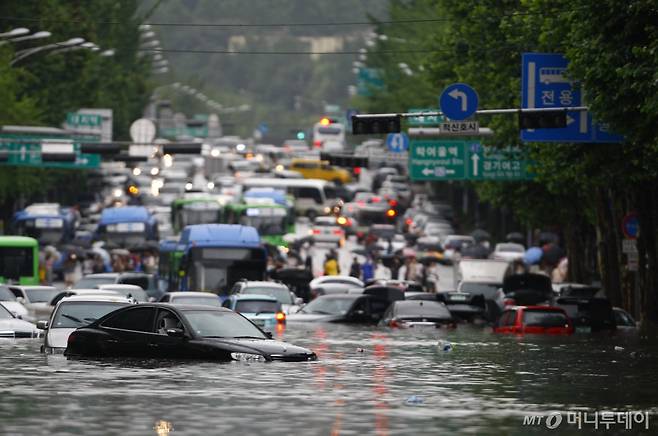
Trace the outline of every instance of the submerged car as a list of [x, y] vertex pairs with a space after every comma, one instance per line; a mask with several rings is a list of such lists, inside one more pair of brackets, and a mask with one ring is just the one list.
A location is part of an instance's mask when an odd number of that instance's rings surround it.
[[223, 306], [243, 315], [259, 327], [266, 330], [273, 330], [277, 324], [283, 324], [286, 320], [286, 316], [282, 309], [281, 305], [276, 298], [270, 295], [246, 294], [233, 294], [228, 299], [223, 302]]
[[444, 304], [437, 301], [425, 300], [400, 300], [392, 303], [384, 315], [380, 325], [391, 327], [409, 328], [412, 327], [439, 327], [442, 325], [453, 324], [453, 319], [450, 313]]
[[36, 327], [42, 330], [46, 330], [44, 342], [41, 348], [41, 352], [52, 353], [61, 352], [66, 348], [69, 335], [78, 328], [89, 324], [115, 310], [128, 305], [132, 305], [134, 300], [130, 300], [122, 296], [100, 295], [85, 295], [64, 297], [57, 305], [51, 316], [49, 321], [39, 321]]
[[2, 305], [0, 305], [0, 338], [33, 338], [38, 337], [40, 333], [38, 329], [35, 328], [34, 324], [17, 318], [8, 310]]
[[64, 354], [68, 357], [123, 357], [193, 359], [228, 361], [317, 361], [316, 353], [308, 349], [272, 340], [271, 335], [263, 331], [243, 316], [225, 308], [188, 305], [175, 306], [161, 303], [147, 303], [123, 308], [73, 332], [70, 337]]
[[570, 335], [574, 333], [574, 327], [572, 322], [563, 309], [557, 307], [545, 306], [514, 306], [508, 308], [504, 311], [494, 329], [495, 333], [521, 334]]
[[277, 299], [281, 306], [282, 311], [286, 314], [297, 312], [304, 301], [291, 291], [288, 286], [282, 283], [267, 281], [253, 281], [241, 280], [236, 283], [231, 290], [231, 294], [240, 294], [245, 295], [250, 294], [269, 295]]
[[36, 286], [14, 285], [9, 285], [8, 287], [11, 292], [15, 295], [17, 302], [23, 304], [28, 311], [30, 317], [36, 320], [48, 317], [52, 312], [53, 308], [50, 304], [51, 299], [61, 291], [52, 286]]
[[388, 299], [372, 295], [356, 294], [353, 293], [349, 294], [321, 295], [303, 307], [297, 313], [287, 316], [288, 323], [299, 322], [334, 322], [368, 324], [375, 324], [380, 321], [384, 313], [390, 304]]
[[4, 307], [18, 319], [30, 319], [28, 310], [22, 303], [18, 301], [16, 297], [10, 290], [7, 286], [1, 285], [0, 288], [0, 306]]

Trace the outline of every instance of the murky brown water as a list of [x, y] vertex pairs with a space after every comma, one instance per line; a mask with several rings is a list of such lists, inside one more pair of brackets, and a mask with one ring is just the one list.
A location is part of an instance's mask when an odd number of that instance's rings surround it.
[[[140, 435], [157, 434], [153, 427], [171, 428], [170, 434], [261, 434], [346, 435], [527, 434], [533, 431], [552, 434], [580, 434], [594, 432], [593, 424], [583, 424], [583, 431], [564, 420], [558, 430], [523, 426], [524, 414], [572, 411], [635, 410], [658, 412], [658, 347], [641, 343], [636, 337], [623, 335], [596, 337], [581, 334], [570, 338], [528, 337], [504, 337], [492, 334], [491, 330], [461, 325], [456, 331], [412, 330], [397, 331], [326, 324], [289, 326], [278, 338], [316, 350], [321, 360], [309, 363], [236, 363], [132, 361], [69, 361], [62, 356], [43, 356], [36, 340], [0, 340], [0, 434], [19, 435], [57, 434]], [[436, 345], [440, 337], [452, 343], [453, 351], [445, 353]], [[615, 426], [607, 434], [628, 434], [622, 425]], [[650, 422], [650, 427], [658, 430], [658, 418], [655, 414]], [[634, 432], [652, 433], [637, 423]]]

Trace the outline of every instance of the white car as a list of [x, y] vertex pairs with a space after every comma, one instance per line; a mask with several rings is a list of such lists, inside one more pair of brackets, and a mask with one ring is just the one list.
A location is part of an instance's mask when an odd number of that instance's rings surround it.
[[136, 285], [126, 284], [105, 284], [97, 286], [101, 290], [107, 290], [116, 292], [121, 295], [127, 298], [132, 298], [139, 302], [148, 302], [149, 298], [148, 294], [140, 287]]
[[444, 249], [444, 258], [448, 260], [455, 260], [455, 252], [467, 246], [475, 245], [475, 241], [472, 236], [464, 235], [446, 235], [442, 240], [442, 245]]
[[216, 307], [221, 307], [221, 301], [218, 295], [208, 292], [178, 291], [176, 292], [170, 292], [166, 293], [160, 298], [159, 302], [163, 302], [176, 305], [181, 304], [200, 305], [204, 305]]
[[16, 318], [23, 319], [30, 321], [29, 311], [22, 303], [18, 301], [15, 295], [11, 292], [7, 286], [0, 286], [0, 304], [16, 317]]
[[315, 242], [322, 242], [335, 243], [339, 246], [343, 246], [345, 239], [345, 232], [337, 222], [336, 218], [332, 216], [322, 216], [316, 218], [311, 231], [311, 235]]
[[32, 323], [16, 318], [13, 314], [2, 305], [0, 305], [0, 338], [34, 338], [39, 336], [40, 332]]
[[63, 352], [67, 345], [69, 335], [76, 329], [87, 325], [115, 310], [134, 303], [132, 299], [128, 299], [122, 296], [102, 295], [77, 295], [63, 298], [57, 305], [51, 316], [49, 321], [39, 321], [36, 327], [42, 330], [46, 330], [44, 342], [41, 352], [54, 353]]
[[8, 288], [15, 296], [17, 301], [25, 306], [29, 313], [29, 316], [35, 320], [49, 317], [54, 307], [50, 304], [52, 300], [60, 291], [56, 288], [52, 286], [35, 286], [13, 285], [9, 285]]
[[359, 279], [355, 277], [344, 275], [336, 275], [332, 276], [321, 276], [314, 279], [308, 284], [311, 289], [318, 287], [322, 285], [331, 283], [344, 284], [350, 285], [356, 288], [364, 288], [364, 282]]
[[523, 245], [516, 243], [499, 243], [495, 245], [494, 251], [491, 256], [493, 259], [500, 260], [504, 260], [510, 262], [523, 259], [525, 251], [525, 247]]

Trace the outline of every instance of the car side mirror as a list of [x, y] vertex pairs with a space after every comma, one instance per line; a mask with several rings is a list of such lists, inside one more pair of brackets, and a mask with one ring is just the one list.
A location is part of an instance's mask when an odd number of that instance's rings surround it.
[[16, 301], [21, 304], [23, 304], [27, 301], [23, 298], [25, 297], [20, 296], [18, 297], [16, 297]]
[[297, 296], [294, 300], [295, 305], [299, 305], [300, 306], [304, 304], [304, 300], [302, 298], [298, 297]]
[[357, 310], [352, 314], [355, 316], [361, 317], [365, 316], [365, 311], [361, 309]]
[[273, 337], [273, 336], [272, 332], [264, 332], [266, 336], [268, 339], [272, 339]]
[[43, 330], [47, 330], [49, 326], [48, 325], [48, 321], [44, 320], [39, 320], [36, 325], [37, 329]]
[[167, 335], [171, 337], [183, 338], [185, 335], [183, 330], [178, 328], [172, 328], [166, 330]]
[[154, 297], [149, 297], [148, 300], [148, 302], [156, 302], [156, 298]]

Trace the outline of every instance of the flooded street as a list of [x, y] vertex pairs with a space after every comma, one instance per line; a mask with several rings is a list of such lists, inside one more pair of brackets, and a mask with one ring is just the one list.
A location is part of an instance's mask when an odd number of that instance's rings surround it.
[[[443, 434], [455, 431], [476, 434], [528, 434], [531, 430], [523, 424], [524, 415], [574, 411], [648, 411], [656, 414], [656, 346], [640, 345], [637, 339], [622, 336], [524, 337], [505, 337], [494, 335], [489, 328], [461, 325], [455, 330], [394, 330], [327, 324], [290, 324], [274, 338], [310, 348], [320, 356], [316, 363], [228, 363], [165, 361], [69, 361], [65, 357], [39, 354], [39, 340], [0, 341], [0, 434], [157, 434], [155, 427], [171, 429], [170, 434], [304, 434], [309, 435], [348, 434]], [[564, 419], [558, 434], [574, 434], [593, 431], [593, 425], [584, 423], [581, 431]], [[440, 339], [451, 343], [453, 351], [445, 352], [438, 345]], [[636, 424], [632, 432], [643, 433], [644, 426]], [[614, 433], [622, 432], [623, 426], [610, 427]], [[534, 431], [550, 432], [543, 424]]]

